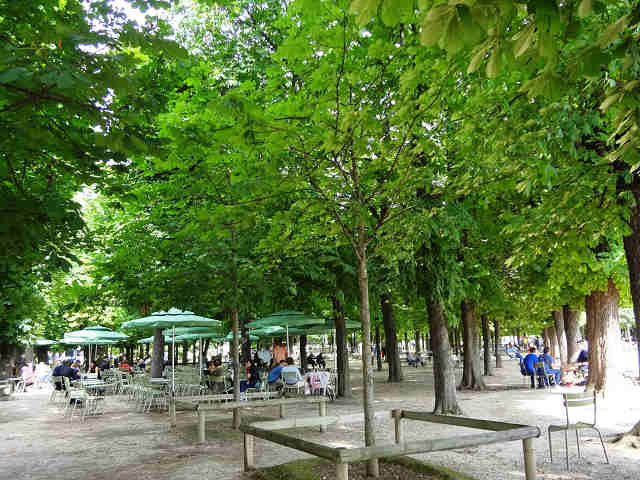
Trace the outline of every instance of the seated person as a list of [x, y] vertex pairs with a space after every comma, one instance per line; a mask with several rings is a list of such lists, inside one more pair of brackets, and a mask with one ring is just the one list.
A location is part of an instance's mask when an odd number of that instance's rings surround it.
[[523, 371], [523, 374], [531, 376], [531, 388], [535, 388], [535, 378], [536, 374], [535, 363], [539, 362], [535, 347], [530, 347], [529, 352], [521, 361], [521, 371]]
[[31, 364], [24, 364], [20, 370], [21, 374], [21, 377], [24, 382], [25, 387], [25, 391], [26, 391], [26, 387], [33, 385], [35, 381], [35, 378], [33, 370]]
[[309, 353], [308, 357], [307, 358], [307, 364], [310, 370], [311, 369], [315, 369], [317, 364], [314, 356], [313, 353]]
[[63, 362], [63, 365], [60, 371], [60, 376], [69, 378], [69, 380], [76, 380], [80, 379], [80, 377], [77, 369], [72, 368], [72, 362], [69, 358]]
[[225, 388], [225, 381], [226, 371], [225, 367], [221, 363], [220, 359], [216, 358], [215, 360], [209, 363], [208, 371], [210, 376], [209, 387], [215, 392], [220, 393], [224, 392]]
[[121, 363], [119, 368], [121, 372], [126, 373], [131, 373], [132, 371], [132, 369], [127, 358], [123, 358], [122, 363]]
[[418, 351], [415, 355], [414, 360], [415, 358], [415, 367], [417, 368], [419, 363], [422, 366], [424, 366], [424, 361], [422, 358], [420, 353]]
[[[295, 365], [294, 361], [292, 357], [288, 357], [286, 362], [287, 364], [281, 371], [282, 376], [284, 381], [288, 385], [295, 385], [299, 382], [303, 380], [303, 377], [299, 369]], [[284, 375], [288, 373], [290, 374], [295, 373], [295, 375], [287, 375], [287, 379]]]
[[586, 349], [582, 348], [580, 351], [578, 356], [576, 360], [576, 363], [587, 363], [588, 361], [588, 352]]
[[326, 369], [326, 363], [323, 356], [321, 352], [316, 356], [315, 361], [318, 367], [319, 368]]
[[512, 343], [508, 343], [508, 344], [505, 348], [505, 352], [509, 358], [517, 358], [521, 359], [523, 358], [519, 351], [518, 347], [513, 345]]
[[[539, 356], [539, 361], [543, 361], [544, 365], [545, 374], [553, 374], [555, 377], [555, 385], [559, 386], [561, 381], [562, 373], [560, 369], [553, 369], [553, 358], [549, 354], [549, 347], [544, 347], [543, 354]], [[545, 382], [548, 382], [548, 380], [545, 376]]]
[[[256, 364], [250, 360], [246, 360], [245, 364], [246, 380], [241, 380], [241, 392], [243, 392], [249, 388], [259, 388], [260, 384], [260, 378]], [[244, 389], [243, 386], [243, 381], [244, 383]]]
[[146, 368], [146, 364], [144, 358], [140, 358], [138, 362], [137, 367], [138, 369], [143, 370]]
[[409, 366], [415, 366], [415, 358], [412, 352], [408, 352], [407, 355], [407, 361]]
[[88, 373], [95, 374], [97, 374], [96, 378], [100, 379], [101, 377], [100, 372], [100, 368], [94, 363], [96, 362], [90, 362]]
[[286, 366], [286, 360], [281, 360], [269, 373], [268, 378], [267, 376], [267, 381], [270, 386], [278, 386], [280, 383], [282, 369]]

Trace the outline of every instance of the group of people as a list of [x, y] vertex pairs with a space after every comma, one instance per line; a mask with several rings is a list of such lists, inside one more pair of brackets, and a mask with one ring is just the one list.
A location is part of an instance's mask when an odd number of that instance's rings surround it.
[[422, 366], [424, 366], [424, 361], [419, 351], [415, 353], [409, 352], [407, 354], [407, 361], [409, 366], [412, 366], [417, 368], [419, 363]]
[[[549, 354], [550, 348], [544, 345], [542, 354], [538, 354], [536, 346], [530, 345], [527, 355], [523, 357], [520, 353], [519, 349], [510, 343], [505, 349], [510, 358], [518, 358], [520, 362], [520, 369], [522, 374], [531, 377], [531, 388], [535, 388], [535, 377], [538, 377], [538, 388], [545, 388], [545, 386], [560, 386], [563, 378], [563, 373], [576, 372], [582, 372], [584, 375], [588, 359], [588, 353], [581, 342], [581, 349], [575, 363], [570, 364], [565, 366], [565, 371], [554, 364], [554, 358]], [[542, 364], [542, 367], [536, 368], [536, 364]], [[549, 382], [551, 377], [554, 383]]]
[[[280, 389], [284, 384], [283, 377], [287, 383], [296, 383], [302, 380], [303, 376], [298, 367], [296, 367], [292, 357], [288, 357], [272, 364], [270, 369], [264, 368], [262, 360], [256, 361], [255, 356], [254, 359], [248, 359], [242, 364], [239, 372], [240, 388], [240, 393], [244, 392], [248, 389], [260, 389], [263, 381], [266, 381], [269, 385], [270, 389]], [[207, 383], [208, 387], [215, 393], [224, 393], [227, 389], [227, 384], [231, 384], [231, 379], [230, 374], [218, 356], [207, 363], [207, 369], [205, 373], [209, 376]], [[291, 375], [286, 374], [291, 371]]]

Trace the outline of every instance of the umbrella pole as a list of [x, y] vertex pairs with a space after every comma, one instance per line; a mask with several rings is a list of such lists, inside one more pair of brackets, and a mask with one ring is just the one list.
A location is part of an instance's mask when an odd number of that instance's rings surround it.
[[202, 337], [200, 337], [199, 348], [199, 372], [200, 380], [202, 380], [202, 370], [203, 366], [202, 357]]
[[175, 391], [175, 325], [173, 325], [172, 328], [172, 396]]
[[286, 325], [286, 333], [287, 351], [287, 356], [292, 356], [291, 352], [290, 351], [289, 340], [289, 336], [288, 325]]
[[[337, 350], [336, 337], [337, 329], [334, 329], [333, 341], [333, 345], [332, 345], [334, 353], [334, 368], [337, 375]], [[348, 364], [348, 356], [347, 358], [347, 366]]]

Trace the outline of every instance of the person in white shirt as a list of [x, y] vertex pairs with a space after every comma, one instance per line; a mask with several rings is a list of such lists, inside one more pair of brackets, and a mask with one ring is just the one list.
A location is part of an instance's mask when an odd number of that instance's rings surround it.
[[271, 352], [268, 347], [263, 347], [257, 354], [258, 358], [266, 368], [270, 366], [272, 356]]
[[[281, 369], [281, 373], [283, 377], [288, 385], [294, 385], [299, 382], [303, 380], [303, 377], [299, 369], [295, 366], [294, 361], [292, 357], [288, 357], [286, 361], [288, 365]], [[285, 378], [285, 373], [289, 372], [295, 372], [295, 380], [293, 376]]]

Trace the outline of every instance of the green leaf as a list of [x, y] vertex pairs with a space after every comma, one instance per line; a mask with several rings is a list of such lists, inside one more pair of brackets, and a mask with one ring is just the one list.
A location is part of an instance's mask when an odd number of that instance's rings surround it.
[[599, 108], [603, 111], [605, 111], [609, 108], [624, 95], [621, 93], [615, 93], [615, 94], [608, 96], [602, 103]]
[[495, 78], [500, 71], [501, 67], [501, 49], [497, 46], [495, 46], [492, 52], [488, 62], [486, 71], [489, 78]]
[[514, 38], [515, 41], [513, 49], [514, 55], [518, 57], [522, 56], [529, 48], [533, 40], [535, 32], [535, 25], [531, 23], [519, 32]]
[[420, 38], [421, 44], [427, 47], [430, 47], [437, 44], [443, 36], [444, 28], [444, 24], [440, 22], [433, 22], [425, 20], [421, 30], [421, 34]]
[[467, 73], [472, 73], [476, 71], [479, 67], [481, 63], [485, 60], [487, 53], [491, 45], [482, 45], [476, 49], [476, 51], [473, 56], [467, 69]]
[[350, 8], [350, 12], [357, 15], [356, 19], [357, 25], [363, 26], [369, 23], [377, 14], [378, 0], [353, 0]]
[[388, 26], [395, 26], [401, 19], [404, 15], [412, 12], [414, 1], [412, 0], [384, 0], [381, 9], [380, 15], [384, 24]]
[[464, 46], [464, 38], [461, 26], [457, 16], [453, 15], [450, 20], [446, 30], [445, 36], [442, 40], [442, 47], [449, 52], [454, 54], [460, 51]]
[[611, 43], [615, 41], [619, 36], [626, 28], [630, 20], [630, 15], [625, 15], [614, 23], [610, 25], [607, 28], [599, 38], [598, 43], [601, 47], [607, 47]]
[[585, 17], [589, 14], [591, 13], [593, 6], [593, 0], [582, 0], [582, 1], [579, 6], [577, 12], [579, 17]]
[[25, 77], [29, 76], [30, 72], [26, 69], [21, 67], [11, 68], [0, 72], [0, 83], [11, 83], [17, 81], [21, 77]]

